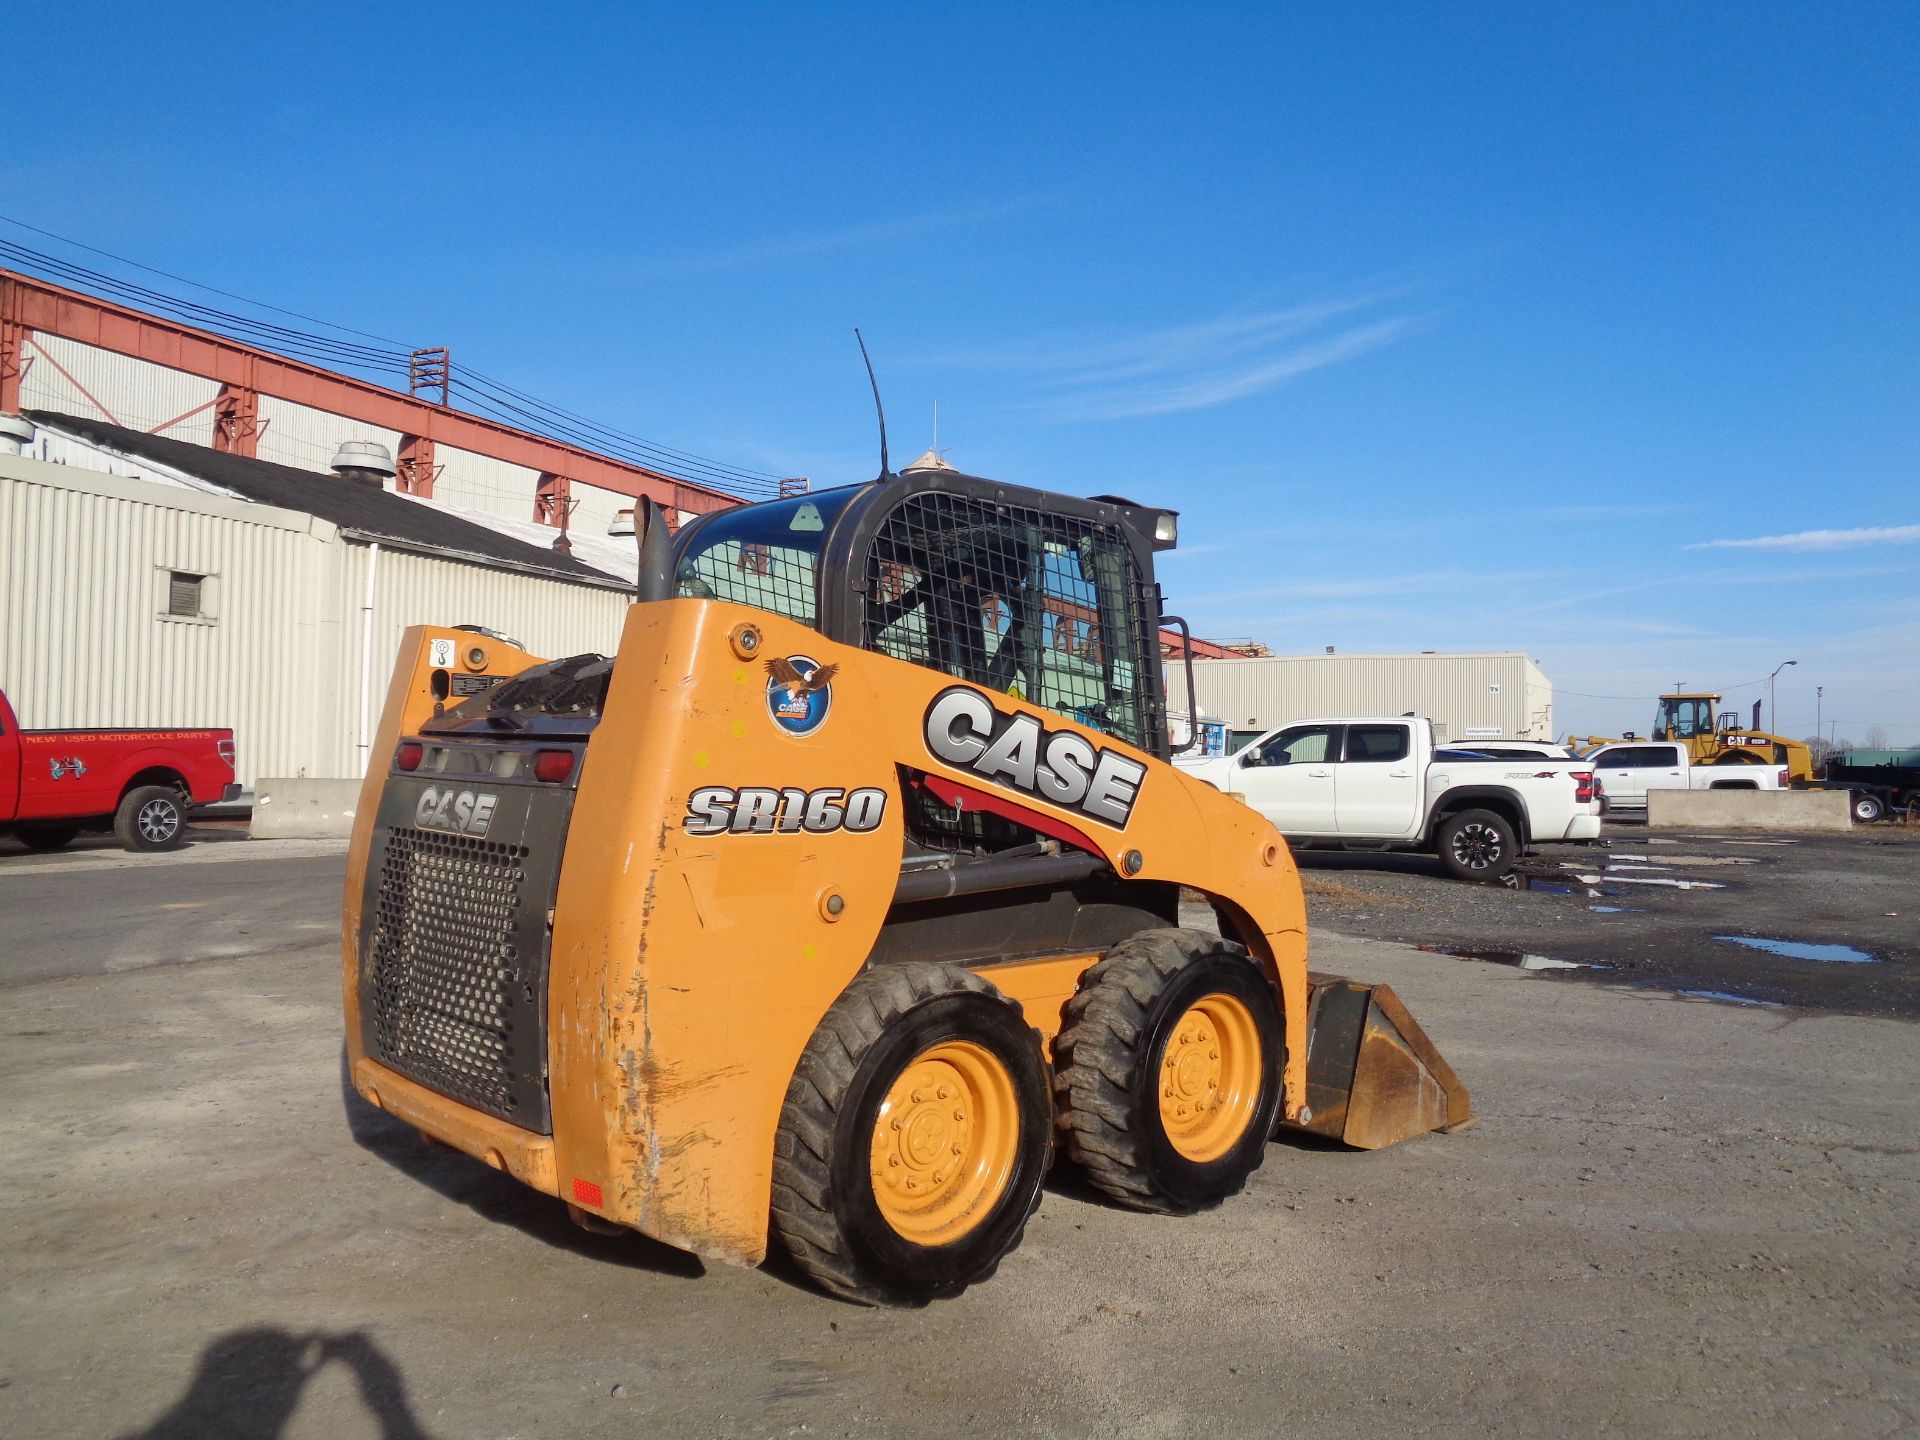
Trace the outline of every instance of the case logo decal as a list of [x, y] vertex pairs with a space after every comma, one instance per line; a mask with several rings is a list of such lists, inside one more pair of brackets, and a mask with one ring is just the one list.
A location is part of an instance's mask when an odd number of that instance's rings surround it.
[[817, 732], [828, 718], [832, 700], [831, 682], [840, 667], [836, 665], [823, 665], [810, 657], [796, 654], [786, 657], [769, 658], [764, 662], [767, 675], [767, 702], [770, 716], [781, 730], [798, 738], [805, 738]]
[[1144, 765], [1071, 731], [1048, 729], [1035, 715], [1001, 713], [982, 691], [955, 685], [938, 693], [925, 714], [924, 736], [929, 752], [941, 761], [988, 782], [1117, 829], [1126, 827], [1147, 771]]
[[878, 788], [861, 788], [849, 792], [836, 786], [816, 789], [749, 787], [704, 787], [691, 793], [682, 826], [687, 835], [829, 833], [841, 830], [851, 833], [871, 833], [881, 825], [886, 804], [887, 792]]
[[445, 788], [428, 787], [421, 795], [416, 807], [415, 823], [418, 827], [451, 833], [481, 837], [486, 834], [498, 802], [497, 794]]

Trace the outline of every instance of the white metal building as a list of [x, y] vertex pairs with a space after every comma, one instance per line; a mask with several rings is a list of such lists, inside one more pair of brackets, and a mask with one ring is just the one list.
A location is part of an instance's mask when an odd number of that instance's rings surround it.
[[613, 649], [630, 594], [626, 583], [572, 559], [389, 491], [102, 424], [83, 427], [40, 415], [39, 457], [0, 455], [0, 681], [27, 727], [230, 726], [235, 730], [241, 783], [267, 776], [358, 777], [402, 631], [412, 624], [478, 624], [512, 636], [543, 657]]
[[[1203, 714], [1224, 720], [1233, 732], [1262, 731], [1296, 719], [1350, 715], [1395, 715], [1411, 712], [1434, 719], [1441, 739], [1554, 738], [1551, 682], [1536, 662], [1522, 653], [1447, 654], [1429, 652], [1399, 655], [1337, 655], [1206, 660], [1194, 662], [1194, 686]], [[1184, 665], [1167, 664], [1170, 709], [1187, 708]]]

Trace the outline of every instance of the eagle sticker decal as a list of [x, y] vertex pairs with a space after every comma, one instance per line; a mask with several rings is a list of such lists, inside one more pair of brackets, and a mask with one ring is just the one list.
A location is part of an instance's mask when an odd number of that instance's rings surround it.
[[783, 731], [798, 738], [806, 738], [817, 732], [828, 718], [832, 699], [831, 683], [840, 666], [823, 665], [808, 656], [797, 655], [769, 658], [764, 662], [767, 675], [767, 705], [772, 720]]

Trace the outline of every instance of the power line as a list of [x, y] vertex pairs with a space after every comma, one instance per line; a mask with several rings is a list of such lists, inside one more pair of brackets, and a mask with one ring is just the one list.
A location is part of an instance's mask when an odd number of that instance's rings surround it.
[[711, 484], [721, 483], [764, 492], [778, 492], [778, 478], [688, 457], [680, 457], [644, 442], [590, 422], [573, 423], [562, 413], [529, 398], [525, 406], [502, 396], [489, 387], [475, 382], [472, 372], [456, 371], [450, 380], [450, 389], [462, 392], [470, 403], [490, 408], [495, 414], [506, 413], [589, 448], [601, 449], [644, 466], [678, 474], [680, 478]]
[[[0, 238], [0, 258], [301, 359], [380, 376], [410, 376], [412, 351], [421, 348], [224, 291], [60, 235], [1, 214], [0, 221], [173, 281], [332, 330], [383, 342], [381, 347], [324, 336], [207, 305], [143, 285]], [[472, 409], [504, 423], [608, 454], [689, 484], [736, 493], [777, 494], [782, 476], [711, 460], [607, 426], [465, 367], [451, 367], [447, 393], [459, 390]]]
[[387, 344], [405, 347], [404, 342], [347, 327], [223, 290], [142, 263], [57, 234], [8, 216], [0, 215], [0, 221], [71, 246], [204, 291], [331, 329], [382, 341]]

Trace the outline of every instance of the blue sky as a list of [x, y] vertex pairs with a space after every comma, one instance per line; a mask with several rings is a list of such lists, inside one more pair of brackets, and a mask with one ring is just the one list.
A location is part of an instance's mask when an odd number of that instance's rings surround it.
[[1162, 570], [1171, 601], [1204, 634], [1257, 637], [1279, 650], [1526, 649], [1555, 680], [1563, 729], [1643, 727], [1660, 688], [1756, 682], [1781, 661], [1780, 728], [1811, 734], [1817, 684], [1842, 736], [1920, 740], [1920, 6], [1298, 6], [612, 7], [260, 6], [214, 24], [199, 7], [13, 4], [0, 19], [14, 101], [0, 212], [223, 288], [419, 345], [677, 449], [835, 484], [873, 473], [872, 411], [850, 330], [862, 326], [879, 366], [897, 464], [928, 446], [936, 402], [941, 446], [962, 469], [1079, 493], [1115, 492], [1182, 510], [1184, 546]]

